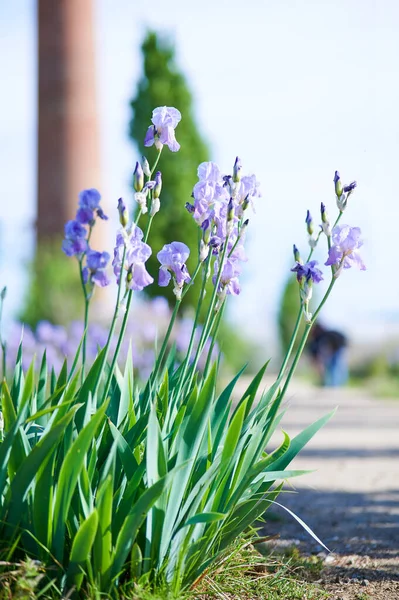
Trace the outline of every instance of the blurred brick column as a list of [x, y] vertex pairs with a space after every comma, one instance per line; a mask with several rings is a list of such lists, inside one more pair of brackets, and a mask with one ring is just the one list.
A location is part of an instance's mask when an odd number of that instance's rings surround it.
[[[77, 207], [78, 192], [83, 188], [96, 187], [101, 190], [99, 132], [97, 117], [93, 8], [93, 0], [37, 0], [38, 36], [38, 204], [37, 233], [39, 241], [62, 233], [66, 219], [73, 218]], [[101, 233], [101, 227], [96, 236]]]

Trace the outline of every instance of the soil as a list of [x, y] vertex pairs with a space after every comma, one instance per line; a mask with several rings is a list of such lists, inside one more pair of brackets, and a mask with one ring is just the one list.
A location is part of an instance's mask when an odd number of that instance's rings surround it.
[[273, 508], [274, 519], [266, 522], [264, 534], [278, 535], [278, 540], [272, 543], [277, 549], [295, 545], [302, 554], [316, 554], [323, 560], [324, 566], [318, 583], [322, 589], [330, 592], [332, 600], [399, 600], [399, 400], [385, 401], [371, 397], [364, 390], [315, 388], [296, 382], [291, 388], [288, 401], [289, 407], [281, 426], [291, 437], [315, 420], [337, 406], [338, 411], [295, 460], [289, 468], [314, 470], [314, 472], [289, 481], [293, 488], [279, 497], [279, 502], [290, 509], [308, 525], [328, 548], [329, 553], [301, 527], [296, 520], [278, 507]]

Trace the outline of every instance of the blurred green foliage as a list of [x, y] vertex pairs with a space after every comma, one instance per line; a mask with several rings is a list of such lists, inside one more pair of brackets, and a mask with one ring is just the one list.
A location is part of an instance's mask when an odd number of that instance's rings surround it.
[[54, 324], [66, 325], [75, 319], [82, 319], [83, 309], [82, 291], [80, 285], [77, 262], [65, 256], [61, 250], [62, 238], [55, 238], [41, 243], [37, 246], [34, 259], [28, 266], [28, 287], [22, 309], [18, 317], [22, 322], [26, 323], [34, 329], [39, 321], [47, 320]]
[[[156, 255], [163, 245], [175, 241], [182, 241], [190, 247], [191, 255], [188, 264], [189, 273], [193, 272], [197, 262], [198, 227], [185, 208], [185, 203], [191, 199], [192, 188], [197, 180], [197, 167], [201, 162], [209, 160], [209, 151], [197, 127], [194, 116], [193, 99], [185, 77], [179, 70], [176, 64], [174, 47], [169, 41], [150, 30], [142, 43], [143, 74], [139, 82], [135, 97], [131, 103], [133, 114], [130, 126], [130, 135], [139, 148], [140, 154], [144, 154], [152, 166], [157, 154], [155, 147], [144, 148], [143, 142], [147, 129], [150, 125], [152, 112], [158, 106], [173, 106], [181, 112], [182, 118], [176, 130], [176, 138], [182, 147], [177, 153], [173, 153], [165, 146], [160, 161], [163, 183], [161, 198], [161, 210], [155, 217], [151, 228], [150, 241], [153, 253], [146, 265], [148, 270], [157, 281], [159, 265]], [[145, 289], [150, 296], [163, 294], [172, 305], [175, 299], [171, 285], [162, 289], [155, 285]], [[199, 277], [185, 298], [185, 303], [196, 307], [201, 282]], [[143, 216], [140, 225], [144, 223], [148, 216]]]
[[[290, 274], [283, 291], [280, 303], [278, 315], [278, 324], [279, 338], [281, 350], [284, 356], [288, 348], [297, 318], [300, 305], [299, 289], [295, 274]], [[296, 350], [304, 329], [304, 323], [302, 323], [293, 349]]]

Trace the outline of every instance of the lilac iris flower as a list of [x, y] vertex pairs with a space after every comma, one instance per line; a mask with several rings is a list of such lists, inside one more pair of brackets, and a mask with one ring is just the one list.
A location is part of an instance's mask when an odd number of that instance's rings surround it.
[[[241, 271], [239, 265], [237, 261], [231, 257], [225, 263], [223, 267], [219, 284], [218, 289], [218, 294], [239, 295], [241, 290], [238, 277]], [[217, 260], [215, 261], [214, 270], [213, 283], [216, 284], [217, 275], [219, 270], [219, 264]]]
[[100, 287], [106, 287], [110, 282], [105, 270], [110, 259], [110, 255], [106, 252], [100, 252], [92, 250], [88, 250], [86, 257], [86, 265], [82, 273], [84, 283], [90, 282]]
[[173, 275], [175, 286], [174, 292], [178, 298], [181, 297], [181, 289], [185, 283], [189, 283], [191, 279], [185, 264], [189, 256], [190, 252], [189, 248], [182, 242], [173, 242], [163, 246], [162, 250], [158, 252], [157, 257], [161, 265], [159, 272], [159, 280], [158, 282], [161, 287], [166, 287], [169, 283]]
[[[146, 270], [145, 263], [152, 254], [150, 246], [142, 241], [143, 233], [141, 229], [133, 224], [130, 234], [126, 234], [123, 230], [117, 234], [116, 244], [114, 254], [113, 266], [118, 285], [119, 284], [122, 268], [128, 272], [127, 287], [133, 290], [140, 291], [153, 282], [153, 279]], [[122, 261], [125, 245], [126, 247], [125, 260], [122, 266]]]
[[176, 108], [163, 106], [153, 110], [152, 117], [152, 121], [153, 125], [148, 128], [145, 138], [144, 143], [146, 147], [154, 145], [159, 149], [162, 148], [162, 145], [167, 145], [172, 152], [177, 152], [180, 148], [180, 144], [176, 141], [175, 134], [175, 129], [180, 121], [181, 119], [181, 113]]
[[101, 196], [98, 190], [94, 188], [89, 189], [85, 189], [79, 193], [79, 207], [87, 209], [93, 211], [99, 207]]
[[291, 270], [292, 272], [296, 272], [298, 282], [301, 282], [304, 277], [308, 281], [311, 279], [314, 283], [318, 283], [323, 280], [323, 275], [321, 270], [315, 266], [319, 263], [314, 260], [304, 264], [298, 262]]
[[65, 228], [65, 239], [62, 244], [62, 249], [66, 255], [70, 257], [72, 256], [81, 254], [85, 252], [87, 248], [87, 242], [86, 237], [87, 231], [83, 225], [79, 221], [75, 220], [71, 220], [66, 223]]
[[362, 270], [367, 270], [360, 255], [358, 249], [363, 245], [363, 241], [360, 239], [361, 231], [359, 227], [351, 227], [348, 225], [341, 225], [335, 227], [332, 231], [332, 240], [333, 244], [329, 251], [329, 255], [325, 265], [330, 266], [335, 265], [339, 265], [339, 267], [335, 274], [336, 278], [340, 273], [342, 268], [347, 269], [354, 266]]

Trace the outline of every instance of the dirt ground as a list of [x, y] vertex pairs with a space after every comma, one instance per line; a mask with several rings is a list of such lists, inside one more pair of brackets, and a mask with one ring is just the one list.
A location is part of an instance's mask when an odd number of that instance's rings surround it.
[[289, 407], [281, 426], [292, 436], [334, 407], [338, 407], [337, 413], [309, 444], [291, 466], [298, 469], [315, 469], [312, 473], [293, 480], [296, 493], [281, 494], [279, 501], [306, 522], [332, 552], [328, 553], [302, 529], [294, 519], [277, 506], [273, 511], [280, 520], [266, 523], [265, 533], [279, 534], [278, 547], [296, 545], [303, 554], [319, 554], [325, 565], [319, 583], [321, 588], [331, 592], [333, 600], [399, 600], [399, 400], [387, 401], [368, 397], [364, 390], [339, 389], [320, 389], [294, 382], [287, 400]]

